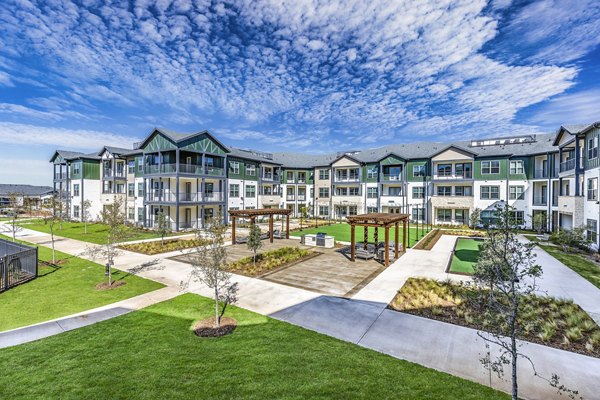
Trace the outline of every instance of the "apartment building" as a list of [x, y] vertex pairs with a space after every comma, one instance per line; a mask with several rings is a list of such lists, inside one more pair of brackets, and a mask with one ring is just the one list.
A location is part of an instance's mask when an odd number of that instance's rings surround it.
[[369, 212], [408, 213], [412, 220], [437, 224], [466, 224], [472, 211], [478, 207], [484, 220], [492, 220], [497, 205], [508, 204], [515, 208], [515, 218], [524, 226], [531, 226], [534, 215], [543, 214], [547, 230], [584, 226], [592, 240], [598, 244], [600, 204], [598, 200], [600, 169], [598, 150], [600, 123], [578, 126], [562, 126], [556, 134], [516, 136], [445, 143], [421, 142], [317, 155], [285, 152], [269, 153], [226, 146], [207, 131], [184, 134], [156, 128], [141, 142], [128, 149], [107, 146], [95, 153], [88, 154], [59, 150], [52, 157], [55, 191], [64, 199], [71, 218], [81, 219], [82, 201], [90, 200], [89, 214], [93, 218], [117, 195], [125, 200], [129, 221], [152, 228], [158, 211], [167, 212], [174, 229], [189, 229], [201, 226], [208, 218], [219, 215], [227, 222], [227, 209], [278, 208], [290, 209], [296, 217], [303, 213], [326, 219], [342, 219], [346, 216]]

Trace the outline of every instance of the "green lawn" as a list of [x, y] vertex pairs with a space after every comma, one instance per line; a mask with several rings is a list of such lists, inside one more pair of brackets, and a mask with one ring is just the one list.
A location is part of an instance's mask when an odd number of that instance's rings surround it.
[[[55, 227], [54, 235], [97, 244], [102, 244], [106, 243], [107, 233], [107, 226], [100, 223], [88, 223], [87, 230], [85, 234], [84, 224], [80, 222], [63, 222], [61, 230], [58, 223]], [[42, 220], [34, 220], [21, 223], [20, 225], [25, 228], [50, 234], [49, 225]], [[132, 229], [132, 234], [128, 241], [156, 238], [160, 235], [152, 231], [145, 231], [137, 229]]]
[[[312, 234], [320, 232], [325, 232], [329, 235], [334, 237], [338, 241], [350, 242], [350, 225], [346, 223], [327, 225], [316, 228], [312, 228], [290, 232], [290, 236], [300, 236], [304, 234]], [[420, 225], [418, 231], [414, 225], [409, 228], [409, 241], [408, 248], [413, 246], [428, 232], [427, 228], [423, 230], [423, 235]], [[355, 232], [355, 238], [357, 243], [362, 243], [364, 235], [362, 227], [356, 227]], [[374, 242], [374, 234], [375, 228], [369, 228], [369, 241]], [[379, 228], [378, 241], [384, 241], [384, 229]], [[391, 228], [389, 234], [391, 243], [394, 239], [394, 235], [395, 229]], [[399, 239], [402, 244], [402, 228], [400, 228]]]
[[232, 335], [218, 339], [195, 337], [189, 328], [195, 320], [213, 313], [213, 301], [191, 294], [187, 294], [148, 308], [90, 326], [19, 346], [0, 350], [0, 368], [3, 377], [0, 389], [4, 398], [118, 399], [294, 399], [310, 398], [321, 399], [509, 399], [507, 395], [477, 384], [366, 349], [289, 324], [234, 307], [228, 309], [227, 315], [236, 318], [239, 325]]
[[481, 240], [466, 238], [458, 238], [454, 254], [453, 254], [449, 272], [457, 273], [472, 274], [474, 271], [474, 267], [477, 261], [483, 241]]
[[[105, 280], [104, 273], [104, 267], [98, 264], [60, 252], [56, 252], [57, 260], [65, 260], [55, 268], [39, 263], [39, 276], [34, 280], [0, 293], [0, 331], [7, 330], [48, 320], [108, 304], [161, 288], [162, 284], [118, 271], [113, 269], [113, 279], [117, 280], [121, 279], [128, 283], [115, 289], [100, 291], [95, 289], [96, 284]], [[39, 258], [48, 262], [52, 260], [50, 248], [39, 246]]]
[[545, 245], [538, 242], [537, 245], [545, 251], [564, 264], [576, 272], [597, 287], [600, 288], [600, 265], [591, 261], [576, 253], [566, 253], [556, 246]]

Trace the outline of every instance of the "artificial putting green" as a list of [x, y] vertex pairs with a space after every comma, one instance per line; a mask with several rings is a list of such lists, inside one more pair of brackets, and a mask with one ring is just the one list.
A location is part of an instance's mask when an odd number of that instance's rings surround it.
[[449, 272], [454, 273], [469, 274], [473, 274], [475, 265], [476, 265], [483, 241], [480, 239], [462, 238], [458, 238], [450, 266]]

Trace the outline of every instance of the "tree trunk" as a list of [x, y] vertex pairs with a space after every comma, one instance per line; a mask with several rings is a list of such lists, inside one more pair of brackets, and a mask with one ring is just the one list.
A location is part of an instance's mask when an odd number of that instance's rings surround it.
[[216, 327], [219, 328], [220, 326], [220, 321], [219, 306], [218, 293], [218, 289], [215, 284], [214, 292], [215, 290], [215, 319]]
[[84, 221], [84, 234], [87, 234], [87, 221]]
[[56, 263], [55, 256], [55, 247], [54, 238], [53, 229], [51, 226], [50, 230], [51, 234], [52, 252], [52, 263], [54, 264]]

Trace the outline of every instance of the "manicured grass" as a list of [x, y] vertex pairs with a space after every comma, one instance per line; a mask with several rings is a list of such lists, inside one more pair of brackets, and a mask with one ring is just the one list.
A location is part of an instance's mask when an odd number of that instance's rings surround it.
[[482, 240], [467, 238], [458, 238], [450, 266], [449, 272], [468, 274], [473, 274], [474, 270], [483, 242]]
[[152, 255], [180, 250], [188, 249], [196, 247], [200, 247], [208, 245], [211, 241], [201, 238], [195, 239], [165, 239], [164, 244], [160, 240], [156, 241], [146, 242], [120, 245], [119, 247], [125, 250], [136, 252], [148, 255]]
[[[125, 285], [109, 290], [96, 290], [95, 285], [105, 280], [104, 267], [98, 264], [60, 252], [56, 252], [58, 266], [52, 267], [39, 263], [39, 276], [34, 280], [10, 289], [0, 294], [0, 331], [7, 330], [40, 322], [64, 316], [108, 304], [161, 288], [162, 284], [135, 276], [113, 269], [113, 279], [126, 281]], [[39, 246], [39, 259], [51, 262], [52, 256], [50, 248]]]
[[[78, 222], [62, 222], [62, 229], [60, 229], [59, 223], [55, 224], [54, 231], [55, 236], [65, 237], [96, 244], [102, 244], [106, 243], [107, 237], [107, 226], [100, 223], [88, 223], [87, 228], [87, 233], [85, 233], [84, 223]], [[20, 224], [22, 227], [50, 234], [49, 225], [42, 220], [32, 220]], [[147, 239], [161, 237], [158, 233], [152, 231], [148, 231], [132, 228], [132, 233], [128, 241]]]
[[[351, 242], [350, 231], [350, 224], [345, 223], [331, 225], [289, 232], [291, 236], [300, 236], [306, 234], [312, 234], [320, 232], [324, 232], [334, 237], [336, 241]], [[427, 229], [423, 229], [423, 235], [420, 225], [418, 231], [414, 225], [409, 228], [409, 235], [408, 247], [414, 246], [428, 231]], [[363, 240], [363, 227], [356, 227], [355, 234], [356, 242], [359, 243]], [[378, 237], [378, 241], [384, 241], [384, 229], [380, 227]], [[369, 228], [369, 241], [374, 242], [374, 232], [375, 228]], [[394, 240], [394, 234], [395, 230], [393, 227], [389, 232], [390, 243]], [[399, 238], [400, 242], [402, 242], [402, 227], [400, 227]]]
[[193, 321], [213, 314], [214, 302], [189, 293], [169, 301], [107, 321], [49, 338], [0, 351], [0, 366], [3, 375], [2, 396], [6, 398], [118, 399], [314, 399], [509, 399], [508, 395], [493, 390], [484, 386], [429, 369], [238, 308], [229, 308], [226, 315], [238, 320], [238, 327], [231, 335], [220, 338], [198, 338], [190, 331]]
[[288, 264], [307, 257], [313, 252], [297, 247], [281, 247], [283, 248], [258, 253], [256, 259], [256, 265], [252, 256], [245, 257], [233, 262], [229, 263], [228, 271], [248, 276], [258, 276]]
[[[600, 357], [600, 328], [588, 314], [572, 301], [531, 295], [520, 302], [519, 331], [518, 336], [522, 339], [595, 357]], [[485, 331], [487, 324], [483, 317], [487, 304], [487, 291], [483, 293], [471, 286], [463, 286], [447, 281], [443, 282], [422, 278], [409, 278], [390, 304], [390, 308], [412, 314]], [[493, 325], [498, 327], [503, 321], [498, 318]]]
[[591, 283], [600, 289], [600, 264], [595, 263], [587, 259], [581, 255], [575, 252], [571, 253], [566, 253], [556, 246], [545, 245], [540, 242], [536, 242], [538, 246], [558, 260], [576, 272]]

